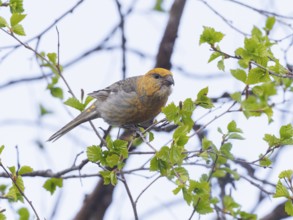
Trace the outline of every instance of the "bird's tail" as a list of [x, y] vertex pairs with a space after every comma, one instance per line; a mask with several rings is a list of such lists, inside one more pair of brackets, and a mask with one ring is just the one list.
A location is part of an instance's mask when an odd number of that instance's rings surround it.
[[91, 111], [92, 109], [88, 108], [90, 109], [87, 109], [83, 112], [78, 115], [78, 116], [63, 127], [51, 136], [47, 141], [55, 141], [68, 132], [77, 126], [87, 121], [100, 117], [98, 113], [95, 111]]

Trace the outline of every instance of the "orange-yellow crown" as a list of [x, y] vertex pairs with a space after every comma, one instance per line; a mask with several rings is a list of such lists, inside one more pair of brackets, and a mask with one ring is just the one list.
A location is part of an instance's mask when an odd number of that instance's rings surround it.
[[155, 73], [161, 75], [163, 77], [167, 76], [168, 75], [173, 75], [169, 70], [162, 68], [155, 68], [151, 70], [146, 73], [146, 75], [154, 74]]

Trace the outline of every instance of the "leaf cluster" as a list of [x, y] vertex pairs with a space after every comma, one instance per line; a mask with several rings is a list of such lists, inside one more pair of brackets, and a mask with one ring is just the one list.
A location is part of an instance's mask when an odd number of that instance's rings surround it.
[[[23, 0], [10, 0], [8, 5], [10, 9], [11, 14], [10, 18], [10, 22], [8, 23], [5, 18], [4, 18], [0, 16], [0, 28], [8, 28], [8, 30], [12, 33], [17, 35], [24, 36], [25, 34], [24, 28], [23, 27], [20, 23], [26, 16], [26, 14], [22, 14], [24, 11], [23, 4]], [[0, 8], [3, 3], [0, 2]]]
[[128, 142], [126, 141], [120, 140], [118, 139], [114, 141], [113, 142], [109, 136], [107, 136], [106, 141], [106, 147], [107, 148], [103, 149], [99, 146], [94, 145], [92, 146], [87, 147], [87, 152], [86, 150], [88, 160], [92, 162], [97, 163], [101, 166], [105, 167], [104, 171], [100, 171], [100, 175], [102, 176], [104, 180], [104, 184], [109, 184], [116, 185], [117, 183], [117, 171], [120, 171], [124, 167], [125, 161], [128, 157], [128, 148], [127, 150]]

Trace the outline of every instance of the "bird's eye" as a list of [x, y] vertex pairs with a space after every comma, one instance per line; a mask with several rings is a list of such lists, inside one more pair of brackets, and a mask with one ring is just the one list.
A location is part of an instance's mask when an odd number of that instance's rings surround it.
[[156, 79], [158, 79], [162, 77], [158, 74], [153, 74], [153, 77]]

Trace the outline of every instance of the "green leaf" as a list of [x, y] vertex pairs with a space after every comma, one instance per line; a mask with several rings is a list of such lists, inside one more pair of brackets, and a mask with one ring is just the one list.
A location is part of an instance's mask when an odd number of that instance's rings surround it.
[[153, 157], [150, 162], [150, 171], [158, 171], [159, 167], [158, 169], [158, 161], [157, 157]]
[[272, 162], [268, 157], [263, 157], [262, 153], [259, 157], [259, 158], [263, 158], [259, 161], [260, 166], [264, 167], [268, 167], [271, 166]]
[[108, 165], [111, 169], [112, 168], [118, 165], [119, 159], [120, 159], [119, 155], [115, 154], [110, 154], [112, 155], [108, 155], [106, 158], [107, 167]]
[[21, 22], [26, 16], [26, 14], [13, 13], [10, 18], [10, 25], [13, 27]]
[[16, 170], [15, 166], [12, 166], [8, 167], [8, 168], [12, 175], [15, 175], [16, 174]]
[[293, 216], [293, 205], [291, 200], [288, 200], [285, 204], [285, 211], [289, 216]]
[[9, 3], [11, 13], [22, 13], [24, 11], [23, 4], [23, 0], [10, 0]]
[[209, 197], [207, 196], [202, 196], [200, 200], [197, 200], [195, 204], [197, 204], [196, 209], [197, 212], [202, 215], [206, 214], [211, 213], [214, 211], [212, 207], [211, 208], [211, 203]]
[[118, 139], [116, 139], [113, 143], [113, 145], [115, 149], [119, 149], [120, 150], [122, 148], [126, 148], [128, 146], [128, 142], [124, 140]]
[[273, 135], [267, 134], [264, 135], [266, 136], [262, 139], [264, 140], [268, 143], [270, 147], [276, 146], [277, 147], [281, 145], [293, 145], [293, 140], [292, 135], [293, 137], [293, 131], [292, 126], [293, 125], [289, 124], [281, 127], [279, 132], [281, 137], [282, 138], [278, 138]]
[[213, 142], [209, 140], [205, 137], [202, 139], [202, 148], [204, 151], [209, 149], [213, 144]]
[[153, 6], [153, 10], [160, 12], [164, 12], [165, 11], [162, 6], [163, 2], [165, 1], [163, 0], [156, 0], [155, 3], [154, 8]]
[[47, 56], [50, 61], [54, 64], [56, 65], [57, 63], [57, 54], [55, 53], [47, 53]]
[[101, 176], [103, 177], [104, 183], [106, 185], [110, 184], [111, 183], [112, 185], [116, 185], [117, 183], [117, 176], [115, 172], [116, 171], [103, 170], [105, 171], [100, 171]]
[[180, 118], [179, 113], [179, 109], [173, 102], [171, 103], [162, 109], [162, 111], [165, 115], [168, 121], [172, 122], [173, 120], [176, 123], [178, 123]]
[[56, 87], [54, 86], [58, 83], [60, 76], [58, 75], [53, 75], [55, 76], [51, 77], [51, 84], [50, 82], [47, 86], [47, 89], [52, 89], [50, 88]]
[[208, 91], [208, 87], [206, 87], [202, 89], [198, 92], [196, 102], [195, 100], [195, 104], [200, 106], [204, 108], [210, 109], [210, 108], [214, 107], [214, 106], [211, 100], [207, 97]]
[[117, 182], [117, 177], [116, 172], [112, 171], [111, 170], [110, 177], [110, 181], [112, 185], [116, 185], [118, 181]]
[[224, 134], [221, 128], [219, 127], [218, 126], [217, 130], [220, 134]]
[[176, 164], [181, 165], [185, 156], [183, 153], [183, 150], [184, 148], [176, 146], [172, 145], [174, 146], [171, 146], [170, 151], [170, 161], [172, 164]]
[[5, 215], [2, 213], [0, 213], [0, 220], [6, 220], [7, 219]]
[[223, 144], [220, 148], [221, 155], [220, 155], [218, 159], [219, 163], [224, 164], [227, 162], [227, 159], [231, 159], [235, 158], [233, 156], [233, 154], [231, 154], [232, 144], [228, 142], [228, 143]]
[[49, 88], [52, 96], [58, 98], [63, 99], [63, 90], [59, 87], [51, 87], [53, 88]]
[[217, 64], [218, 69], [224, 71], [225, 71], [225, 69], [224, 60], [222, 59], [223, 60], [219, 60]]
[[225, 172], [227, 171], [223, 170], [218, 169], [216, 170], [212, 173], [212, 176], [217, 178], [221, 178], [225, 177], [227, 173]]
[[122, 140], [118, 139], [113, 142], [113, 144], [114, 152], [118, 154], [119, 156], [123, 156], [124, 157], [119, 159], [123, 159], [128, 158], [128, 142], [124, 140]]
[[189, 132], [191, 128], [192, 129], [194, 122], [192, 118], [193, 111], [195, 110], [195, 103], [193, 102], [191, 98], [187, 98], [186, 101], [185, 99], [180, 110], [180, 113], [182, 120], [181, 120], [185, 127], [186, 125], [187, 127]]
[[188, 98], [184, 100], [182, 107], [182, 112], [187, 113], [191, 114], [190, 115], [191, 117], [191, 115], [195, 109], [195, 107], [194, 103], [191, 98]]
[[113, 142], [110, 136], [108, 135], [106, 138], [106, 146], [108, 149], [108, 150], [112, 151], [114, 147], [113, 144]]
[[156, 151], [156, 156], [157, 158], [165, 161], [169, 161], [169, 152], [170, 150], [168, 146], [163, 146], [157, 153]]
[[[21, 176], [17, 176], [16, 179], [16, 183], [18, 187], [19, 189], [20, 187], [20, 190], [24, 192], [25, 188], [23, 180]], [[17, 192], [20, 194], [18, 189], [17, 188]], [[21, 196], [22, 198], [22, 195]]]
[[223, 201], [224, 205], [223, 203], [225, 209], [228, 210], [233, 213], [233, 209], [240, 207], [240, 205], [234, 201], [234, 199], [230, 196], [226, 195], [225, 197], [224, 195]]
[[210, 186], [208, 182], [206, 181], [196, 181], [190, 180], [190, 190], [194, 191], [195, 192], [197, 193], [195, 194], [202, 195], [209, 195], [210, 193]]
[[5, 146], [3, 145], [1, 145], [0, 150], [0, 154], [2, 154], [3, 149], [4, 151]]
[[85, 108], [94, 98], [91, 96], [87, 96], [85, 100], [84, 104]]
[[4, 27], [8, 27], [9, 26], [6, 20], [1, 16], [0, 17], [0, 28]]
[[215, 31], [215, 29], [210, 27], [204, 27], [203, 33], [201, 34], [200, 38], [200, 42], [199, 42], [200, 44], [205, 43], [209, 43], [207, 44], [213, 45], [218, 42], [219, 42], [223, 39], [224, 35], [223, 33]]
[[11, 31], [16, 34], [21, 36], [25, 36], [26, 35], [24, 29], [22, 25], [18, 24], [16, 25], [15, 25], [11, 27]]
[[173, 190], [172, 191], [174, 195], [176, 195], [182, 190], [183, 186], [181, 186], [181, 185], [177, 187]]
[[264, 95], [264, 90], [262, 86], [256, 86], [252, 88], [252, 92], [256, 95], [260, 97]]
[[106, 185], [110, 184], [111, 182], [111, 176], [110, 178], [111, 171], [107, 170], [104, 170], [99, 172], [102, 177], [103, 177], [104, 183]]
[[262, 32], [258, 27], [254, 26], [251, 32], [252, 36], [255, 37], [260, 40], [262, 37], [263, 36]]
[[256, 220], [260, 218], [257, 218], [257, 215], [249, 213], [242, 211], [239, 212], [240, 218], [238, 219], [247, 220]]
[[173, 139], [176, 143], [179, 146], [183, 146], [188, 142], [189, 138], [187, 135], [187, 134], [190, 130], [191, 129], [187, 126], [179, 126], [175, 131], [173, 135]]
[[41, 103], [39, 106], [40, 116], [44, 116], [45, 115], [50, 114], [53, 112], [49, 110], [47, 110]]
[[260, 116], [264, 113], [268, 116], [269, 120], [272, 116], [273, 112], [270, 106], [268, 106], [268, 103], [260, 100], [255, 96], [251, 96], [251, 95], [240, 103], [244, 114], [247, 118], [253, 116], [258, 117], [256, 116]]
[[241, 135], [236, 133], [232, 133], [228, 135], [228, 139], [233, 139], [242, 140], [246, 139]]
[[244, 83], [245, 83], [247, 79], [247, 75], [245, 71], [241, 69], [231, 69], [230, 71], [233, 77], [234, 77], [238, 80]]
[[188, 205], [190, 205], [192, 201], [192, 193], [191, 193], [184, 187], [183, 186], [182, 191], [184, 200], [186, 201]]
[[264, 135], [266, 136], [262, 139], [265, 141], [269, 144], [269, 147], [278, 146], [280, 145], [281, 141], [280, 139], [273, 135], [267, 134]]
[[17, 201], [18, 195], [19, 192], [15, 186], [11, 186], [13, 187], [10, 187], [8, 191], [5, 195], [5, 197], [14, 201]]
[[285, 125], [281, 127], [279, 132], [280, 134], [281, 139], [287, 139], [292, 138], [293, 134], [293, 129], [291, 124], [287, 124], [289, 125]]
[[282, 171], [279, 175], [278, 178], [283, 179], [281, 178], [286, 178], [290, 180], [291, 180], [293, 174], [293, 170], [286, 170]]
[[61, 178], [51, 178], [47, 180], [46, 180], [44, 184], [43, 183], [43, 188], [44, 188], [51, 193], [51, 195], [55, 192], [57, 187], [61, 188], [63, 185], [63, 179]]
[[217, 58], [221, 56], [221, 53], [217, 52], [213, 52], [210, 57], [208, 61], [209, 63]]
[[23, 175], [24, 174], [33, 172], [33, 168], [32, 168], [29, 166], [23, 166], [19, 169], [18, 173], [19, 175]]
[[149, 142], [152, 142], [154, 140], [154, 136], [153, 132], [148, 132], [149, 136], [148, 135]]
[[170, 164], [169, 166], [168, 162], [162, 160], [158, 160], [158, 167], [161, 175], [164, 176], [169, 176], [170, 174]]
[[227, 128], [229, 132], [235, 132], [242, 133], [242, 130], [239, 128], [237, 128], [237, 125], [235, 121], [233, 120], [228, 124]]
[[196, 211], [200, 214], [206, 214], [211, 212], [214, 210], [211, 208], [210, 191], [210, 184], [206, 181], [201, 180], [200, 182], [196, 181], [190, 180], [190, 186], [188, 190], [192, 192], [194, 192], [193, 199], [193, 203], [194, 207], [196, 204]]
[[270, 80], [270, 78], [268, 72], [267, 72], [262, 69], [258, 68], [254, 68], [250, 70], [248, 74], [247, 81], [246, 79], [246, 84], [251, 84], [249, 85], [263, 82], [269, 82]]
[[240, 104], [241, 100], [241, 96], [242, 96], [241, 92], [237, 92], [230, 94], [230, 97], [235, 101], [239, 102]]
[[[13, 184], [9, 189], [8, 193], [5, 196], [8, 198], [13, 200], [14, 201], [19, 201], [23, 202], [23, 197], [21, 193], [19, 192], [19, 188], [23, 193], [25, 189], [23, 181], [21, 176], [16, 176], [14, 177], [13, 177], [16, 182], [17, 183], [13, 183]], [[15, 186], [17, 185], [18, 187]]]
[[278, 181], [277, 185], [276, 186], [276, 191], [274, 195], [273, 196], [274, 198], [283, 197], [288, 198], [289, 200], [290, 196], [289, 191], [287, 189], [281, 182], [282, 181]]
[[175, 175], [178, 179], [181, 179], [177, 182], [180, 184], [182, 184], [182, 182], [186, 183], [186, 182], [189, 178], [189, 174], [187, 170], [183, 167], [177, 167], [173, 169], [173, 171]]
[[87, 147], [86, 153], [87, 155], [88, 160], [92, 162], [96, 162], [100, 161], [100, 160], [102, 156], [102, 152], [101, 148], [95, 145]]
[[268, 17], [266, 21], [265, 28], [265, 30], [269, 31], [272, 30], [272, 29], [274, 25], [276, 20], [275, 17]]
[[19, 220], [29, 220], [30, 215], [28, 209], [23, 207], [23, 208], [18, 209], [18, 211], [17, 211], [19, 215]]
[[80, 111], [83, 111], [84, 109], [84, 105], [77, 99], [73, 97], [71, 97], [67, 99], [64, 103], [65, 104]]

